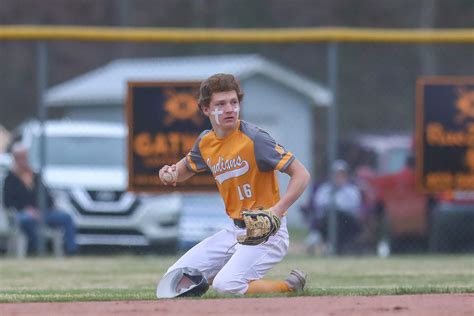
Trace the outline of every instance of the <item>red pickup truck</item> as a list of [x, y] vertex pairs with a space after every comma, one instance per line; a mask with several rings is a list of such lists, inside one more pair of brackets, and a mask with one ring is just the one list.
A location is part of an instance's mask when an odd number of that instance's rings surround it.
[[427, 196], [418, 192], [415, 186], [415, 173], [413, 169], [408, 166], [397, 172], [385, 175], [377, 176], [367, 179], [371, 189], [374, 191], [373, 200], [369, 202], [372, 207], [372, 219], [376, 225], [376, 236], [374, 236], [378, 242], [385, 242], [391, 248], [403, 248], [415, 246], [425, 248], [428, 240], [429, 230], [430, 207], [431, 203]]

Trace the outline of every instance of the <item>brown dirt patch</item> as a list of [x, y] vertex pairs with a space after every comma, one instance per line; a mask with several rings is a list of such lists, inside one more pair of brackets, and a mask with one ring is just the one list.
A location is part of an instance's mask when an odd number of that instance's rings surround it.
[[0, 315], [82, 315], [213, 315], [269, 315], [273, 316], [284, 315], [365, 315], [428, 315], [432, 316], [445, 315], [474, 315], [474, 294], [437, 294], [431, 295], [370, 296], [316, 297], [240, 298], [230, 299], [210, 299], [198, 300], [184, 299], [149, 301], [90, 302], [52, 303], [10, 303], [0, 304]]

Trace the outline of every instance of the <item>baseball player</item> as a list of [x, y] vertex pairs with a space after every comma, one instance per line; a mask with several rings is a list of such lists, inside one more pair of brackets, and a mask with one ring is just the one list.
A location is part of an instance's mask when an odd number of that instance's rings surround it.
[[[291, 271], [286, 280], [262, 280], [266, 273], [286, 256], [289, 243], [289, 237], [286, 225], [286, 212], [304, 191], [310, 179], [308, 171], [292, 154], [279, 144], [266, 132], [254, 125], [239, 119], [240, 104], [244, 94], [234, 76], [229, 74], [216, 74], [201, 83], [198, 103], [201, 110], [210, 120], [212, 128], [201, 133], [190, 152], [182, 160], [171, 166], [166, 165], [158, 173], [163, 184], [175, 186], [177, 182], [185, 181], [198, 172], [211, 171], [224, 202], [227, 214], [232, 220], [227, 227], [193, 247], [168, 269], [167, 274], [181, 268], [198, 269], [218, 293], [245, 294], [302, 291], [306, 281], [305, 273], [296, 269]], [[288, 174], [291, 178], [285, 193], [280, 197], [276, 170]]]

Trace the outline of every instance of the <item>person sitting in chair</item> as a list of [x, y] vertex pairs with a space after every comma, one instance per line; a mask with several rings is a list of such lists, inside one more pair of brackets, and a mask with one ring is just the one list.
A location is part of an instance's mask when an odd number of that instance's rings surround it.
[[37, 254], [39, 246], [38, 229], [41, 222], [50, 227], [60, 228], [64, 231], [65, 243], [65, 254], [74, 254], [77, 250], [77, 245], [75, 240], [76, 232], [76, 228], [70, 215], [54, 208], [53, 198], [45, 188], [46, 198], [46, 209], [43, 213], [39, 209], [38, 197], [39, 177], [32, 169], [28, 161], [28, 150], [21, 144], [17, 143], [12, 148], [12, 153], [14, 162], [4, 181], [4, 203], [5, 207], [15, 209], [16, 213], [15, 215], [21, 229], [27, 237], [28, 241], [28, 253]]

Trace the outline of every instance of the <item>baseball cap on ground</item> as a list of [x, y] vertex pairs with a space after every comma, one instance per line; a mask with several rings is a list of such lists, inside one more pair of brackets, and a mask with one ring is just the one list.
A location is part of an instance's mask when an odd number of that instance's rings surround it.
[[160, 281], [157, 287], [156, 294], [157, 298], [168, 298], [188, 296], [202, 296], [210, 288], [207, 280], [199, 270], [192, 268], [184, 267], [186, 268], [178, 268], [166, 273]]

